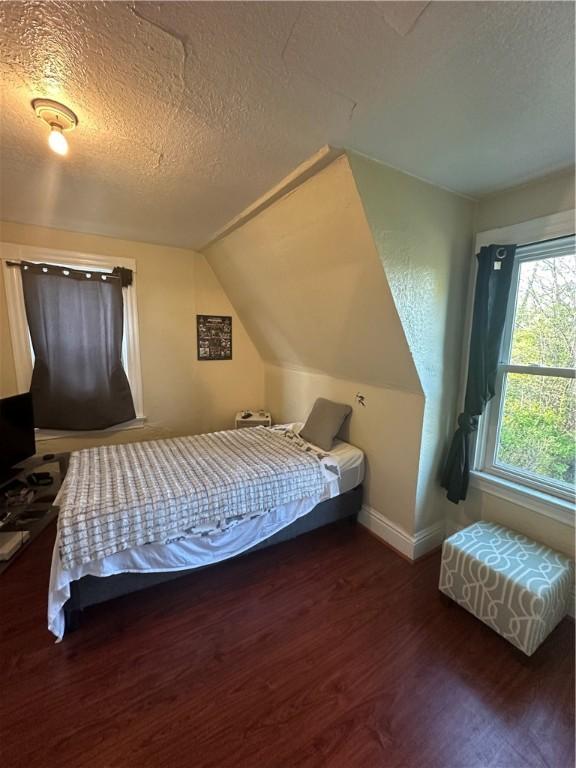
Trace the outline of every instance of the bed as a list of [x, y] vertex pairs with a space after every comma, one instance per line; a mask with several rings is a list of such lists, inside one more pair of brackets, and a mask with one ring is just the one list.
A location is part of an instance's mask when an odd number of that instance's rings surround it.
[[65, 632], [76, 628], [84, 608], [298, 536], [314, 529], [345, 518], [354, 519], [361, 506], [365, 456], [360, 449], [337, 439], [330, 451], [322, 451], [299, 437], [300, 423], [182, 438], [92, 449], [72, 454], [68, 475], [55, 502], [61, 511], [53, 554], [48, 601], [48, 627], [59, 641]]

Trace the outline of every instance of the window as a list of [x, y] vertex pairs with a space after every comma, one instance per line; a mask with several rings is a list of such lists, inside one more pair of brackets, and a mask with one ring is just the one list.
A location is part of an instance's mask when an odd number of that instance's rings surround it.
[[[136, 294], [136, 265], [134, 260], [108, 257], [9, 244], [1, 244], [0, 256], [2, 261], [13, 355], [18, 391], [25, 391], [29, 390], [33, 366], [33, 354], [25, 311], [21, 274], [19, 269], [8, 266], [6, 262], [15, 261], [38, 262], [76, 269], [109, 272], [116, 266], [129, 268], [133, 273], [133, 284], [123, 289], [124, 329], [122, 349], [122, 362], [129, 381], [137, 419], [130, 426], [138, 426], [144, 419], [142, 399]], [[36, 435], [39, 439], [57, 436], [62, 432], [40, 432]], [[119, 425], [115, 429], [124, 428], [128, 425]]]
[[575, 391], [576, 266], [575, 239], [572, 235], [521, 246], [517, 250], [497, 378], [496, 394], [483, 416], [477, 447], [477, 465], [482, 471], [544, 493], [565, 499], [573, 498], [575, 475], [575, 452], [574, 437], [576, 424]]

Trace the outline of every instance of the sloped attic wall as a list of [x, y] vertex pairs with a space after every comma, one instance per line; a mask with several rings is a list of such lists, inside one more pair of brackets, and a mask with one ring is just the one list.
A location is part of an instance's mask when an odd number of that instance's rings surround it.
[[[420, 383], [346, 157], [342, 156], [284, 197], [208, 248], [205, 254], [266, 364], [266, 404], [276, 421], [304, 420], [317, 395], [349, 403], [355, 408], [349, 424], [349, 439], [366, 451], [368, 470], [366, 485], [368, 503], [410, 534], [413, 529], [420, 442], [424, 402]], [[367, 396], [366, 409], [353, 403], [358, 390]]]
[[208, 249], [207, 257], [265, 361], [271, 364], [303, 368], [366, 384], [421, 393], [419, 381], [362, 207], [346, 156], [341, 156], [317, 174]]
[[438, 188], [359, 155], [350, 152], [349, 160], [370, 228], [400, 318], [425, 396], [425, 405], [418, 477], [415, 529], [419, 531], [444, 516], [448, 504], [438, 482], [442, 461], [455, 424], [461, 359], [465, 292], [471, 263], [474, 202]]
[[[446, 502], [438, 484], [439, 469], [456, 416], [464, 294], [470, 260], [474, 202], [349, 152], [207, 249], [207, 257], [266, 363], [266, 402], [276, 420], [303, 420], [317, 395], [348, 402], [354, 406], [348, 438], [365, 450], [368, 466], [367, 503], [411, 536], [444, 519]], [[356, 390], [367, 394], [367, 409], [353, 405]]]

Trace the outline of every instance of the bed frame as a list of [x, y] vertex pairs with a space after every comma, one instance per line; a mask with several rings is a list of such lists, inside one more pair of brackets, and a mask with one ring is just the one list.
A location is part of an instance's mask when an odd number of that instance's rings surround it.
[[[211, 565], [177, 571], [154, 573], [130, 573], [118, 574], [106, 577], [99, 577], [88, 575], [70, 584], [71, 595], [64, 608], [66, 622], [65, 632], [73, 631], [79, 627], [83, 610], [87, 607], [190, 574], [201, 569], [217, 567], [219, 562]], [[289, 540], [318, 528], [340, 520], [347, 519], [354, 521], [362, 505], [363, 487], [360, 485], [355, 488], [319, 504], [310, 512], [238, 556], [242, 557], [258, 550]]]

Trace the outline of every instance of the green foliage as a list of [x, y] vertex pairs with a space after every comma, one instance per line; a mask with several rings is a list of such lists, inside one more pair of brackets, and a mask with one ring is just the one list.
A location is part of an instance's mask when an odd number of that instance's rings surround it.
[[523, 392], [522, 389], [534, 390], [533, 382], [510, 381], [514, 379], [527, 379], [540, 378], [517, 374], [511, 374], [509, 378], [501, 427], [498, 457], [500, 461], [511, 466], [521, 468], [542, 476], [556, 479], [569, 483], [574, 483], [574, 444], [573, 429], [568, 425], [574, 419], [572, 402], [572, 414], [570, 414], [571, 399], [567, 380], [554, 379], [549, 382], [555, 385], [560, 384], [568, 390], [566, 393], [543, 399], [537, 392]]
[[[574, 396], [574, 379], [523, 374], [508, 374], [506, 383], [497, 459], [501, 463], [573, 485], [575, 478], [575, 447], [574, 436], [576, 424]], [[522, 264], [512, 344], [511, 362], [520, 365], [536, 365], [563, 368], [574, 367], [576, 347], [575, 341], [576, 315], [576, 261], [574, 256], [564, 256]]]

